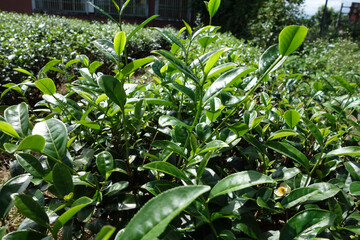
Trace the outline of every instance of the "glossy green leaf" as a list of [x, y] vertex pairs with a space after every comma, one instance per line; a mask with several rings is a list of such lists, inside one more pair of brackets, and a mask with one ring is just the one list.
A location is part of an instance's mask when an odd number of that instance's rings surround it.
[[143, 58], [135, 60], [130, 63], [129, 63], [121, 70], [122, 75], [127, 76], [139, 68], [151, 62], [156, 60], [155, 58], [151, 57], [146, 57], [148, 58]]
[[50, 119], [43, 122], [40, 122], [35, 125], [32, 132], [33, 135], [41, 135], [45, 140], [45, 146], [43, 152], [47, 154], [56, 159], [61, 160], [64, 158], [66, 152], [67, 136], [67, 129], [64, 123], [56, 119]]
[[159, 98], [147, 98], [143, 99], [145, 100], [147, 104], [153, 104], [157, 105], [170, 106], [176, 109], [177, 108], [179, 107], [177, 106], [173, 103], [174, 102], [169, 101]]
[[212, 18], [216, 13], [220, 5], [221, 1], [222, 0], [209, 0], [208, 5], [207, 3], [207, 7], [210, 17]]
[[288, 56], [289, 55], [297, 49], [303, 42], [304, 41], [307, 34], [308, 29], [307, 28], [303, 26], [292, 25], [284, 28], [281, 32], [279, 36], [279, 53], [284, 56]]
[[271, 133], [270, 138], [269, 136], [268, 141], [277, 139], [279, 138], [291, 136], [297, 135], [299, 134], [295, 131], [290, 129], [286, 129], [282, 130], [279, 130], [275, 132]]
[[199, 154], [206, 153], [204, 152], [212, 151], [218, 149], [224, 148], [225, 147], [229, 147], [229, 145], [224, 142], [220, 140], [214, 140], [210, 142], [205, 145], [201, 150]]
[[44, 176], [45, 176], [46, 173], [42, 166], [40, 162], [37, 158], [30, 154], [26, 153], [19, 153], [15, 155], [17, 160], [24, 169], [33, 176], [36, 177], [40, 178]]
[[15, 193], [22, 193], [27, 188], [30, 183], [30, 180], [33, 178], [28, 174], [24, 174], [17, 176], [10, 179], [2, 185], [1, 189], [0, 190], [0, 219], [4, 219], [10, 210], [13, 205], [13, 203], [11, 200], [11, 195]]
[[53, 183], [56, 189], [61, 195], [62, 198], [71, 193], [74, 192], [74, 187], [71, 173], [70, 172], [67, 168], [61, 164], [57, 163], [54, 167], [52, 173]]
[[312, 196], [307, 200], [312, 201], [320, 201], [331, 198], [332, 197], [336, 195], [340, 190], [336, 185], [330, 183], [324, 182], [320, 182], [322, 183], [316, 183], [309, 185], [310, 188], [314, 188], [320, 190], [314, 195]]
[[236, 191], [243, 189], [260, 184], [264, 184], [266, 183], [273, 184], [277, 183], [270, 177], [255, 171], [251, 170], [247, 171], [243, 171], [238, 173], [232, 174], [226, 177], [221, 180], [214, 186], [210, 192], [209, 197], [209, 199], [231, 192]]
[[240, 137], [247, 133], [250, 130], [248, 125], [244, 123], [240, 122], [236, 123], [235, 123], [231, 125], [226, 126], [237, 135], [239, 137]]
[[56, 236], [61, 227], [65, 225], [72, 217], [82, 209], [92, 203], [92, 201], [90, 198], [86, 197], [82, 197], [78, 199], [71, 205], [71, 208], [61, 215], [56, 221], [53, 227], [52, 232], [53, 236]]
[[203, 156], [198, 168], [197, 171], [196, 179], [197, 183], [200, 181], [201, 177], [202, 176], [207, 165], [213, 153], [213, 151], [210, 151], [208, 152]]
[[102, 75], [98, 80], [99, 85], [109, 98], [121, 108], [123, 108], [126, 102], [126, 93], [123, 87], [123, 84], [117, 79], [110, 75]]
[[114, 47], [115, 51], [119, 56], [124, 51], [126, 43], [126, 37], [125, 32], [121, 31], [119, 32], [115, 35], [114, 42]]
[[319, 145], [322, 145], [324, 140], [323, 141], [323, 137], [319, 129], [316, 125], [306, 118], [303, 118], [304, 123], [305, 123], [310, 130], [313, 135], [317, 141]]
[[360, 164], [356, 162], [352, 161], [348, 161], [344, 164], [346, 169], [350, 174], [353, 179], [354, 177], [354, 180], [359, 181], [360, 181]]
[[189, 178], [179, 169], [175, 166], [167, 162], [157, 161], [146, 164], [146, 165], [142, 166], [146, 169], [149, 169], [158, 171], [163, 172], [170, 175], [183, 180], [188, 181], [189, 181]]
[[[23, 137], [27, 135], [28, 135], [29, 123], [29, 119], [28, 108], [27, 104], [23, 102], [23, 103], [9, 107], [4, 111], [4, 117], [7, 123], [9, 123], [18, 134], [19, 136]], [[11, 128], [7, 131], [12, 132], [12, 129]], [[10, 134], [8, 133], [3, 130], [5, 133]], [[13, 132], [12, 134], [14, 137]]]
[[35, 79], [36, 78], [33, 74], [28, 71], [24, 69], [18, 68], [14, 68], [13, 70], [17, 71], [30, 76]]
[[127, 42], [128, 43], [129, 41], [136, 33], [137, 32], [141, 29], [147, 24], [154, 19], [160, 16], [158, 15], [154, 15], [150, 17], [141, 23], [142, 24], [137, 25], [135, 29], [128, 35]]
[[52, 60], [47, 63], [46, 64], [39, 72], [39, 76], [41, 73], [45, 73], [52, 69], [54, 66], [61, 62], [62, 61], [58, 60], [54, 59], [55, 60]]
[[282, 199], [281, 204], [285, 209], [290, 208], [307, 200], [311, 197], [315, 195], [319, 190], [315, 188], [306, 187], [300, 188], [291, 191], [289, 195]]
[[35, 152], [41, 152], [44, 150], [45, 144], [45, 140], [42, 136], [38, 135], [32, 135], [25, 137], [20, 143], [16, 150], [18, 151], [25, 150], [29, 149]]
[[339, 82], [342, 87], [346, 89], [349, 93], [353, 94], [355, 92], [355, 88], [352, 87], [347, 80], [339, 76], [334, 76], [334, 79], [338, 82]]
[[86, 120], [82, 120], [80, 121], [75, 122], [79, 124], [80, 124], [86, 127], [96, 130], [100, 130], [100, 127], [98, 123], [93, 121]]
[[204, 193], [210, 190], [210, 186], [180, 186], [182, 187], [177, 187], [164, 192], [148, 201], [135, 215], [130, 221], [123, 232], [116, 240], [138, 240], [136, 239], [149, 240], [154, 239], [160, 235], [171, 221], [174, 218], [197, 198]]
[[275, 172], [274, 171], [271, 175], [272, 178], [277, 181], [283, 181], [288, 180], [294, 177], [301, 172], [298, 168], [288, 168], [281, 166], [283, 167], [279, 167]]
[[152, 28], [156, 30], [157, 30], [164, 39], [172, 45], [172, 44], [176, 44], [178, 46], [185, 52], [186, 50], [185, 46], [183, 45], [179, 39], [170, 32], [167, 30], [163, 28]]
[[334, 222], [335, 216], [333, 213], [323, 210], [319, 209], [310, 209], [301, 212], [292, 217], [283, 227], [280, 232], [280, 240], [299, 239], [310, 239], [317, 236], [322, 231], [327, 227], [331, 226]]
[[116, 64], [118, 60], [118, 56], [114, 48], [113, 47], [113, 43], [107, 40], [98, 40], [94, 41], [94, 44], [98, 50], [104, 54], [107, 58], [115, 64]]
[[195, 94], [193, 90], [183, 85], [179, 84], [175, 82], [171, 83], [171, 85], [177, 90], [183, 93], [188, 96], [191, 100], [195, 102]]
[[97, 157], [96, 158], [96, 164], [98, 169], [100, 173], [103, 177], [106, 177], [106, 173], [114, 168], [114, 164], [113, 157], [110, 152], [106, 151], [102, 151], [104, 152], [99, 153]]
[[204, 69], [204, 73], [207, 75], [216, 63], [220, 57], [222, 53], [227, 49], [224, 48], [222, 49], [221, 49], [215, 52], [210, 56], [208, 61], [207, 61]]
[[[270, 46], [265, 52], [264, 52], [260, 58], [259, 64], [259, 68], [258, 70], [260, 74], [264, 74], [276, 61], [280, 55], [279, 52], [278, 48], [278, 44]], [[277, 69], [272, 68], [272, 72], [273, 71]]]
[[360, 147], [358, 146], [351, 146], [347, 147], [339, 148], [338, 149], [328, 152], [325, 156], [326, 158], [330, 157], [339, 156], [359, 156], [360, 154]]
[[43, 234], [35, 231], [29, 230], [19, 230], [14, 232], [9, 233], [2, 238], [0, 239], [5, 240], [28, 240], [43, 239], [47, 236]]
[[235, 81], [243, 76], [242, 72], [247, 71], [242, 68], [237, 68], [228, 71], [222, 75], [211, 84], [207, 91], [206, 91], [202, 100], [204, 105], [219, 94], [227, 87], [228, 87]]
[[268, 142], [264, 144], [265, 146], [274, 150], [294, 160], [304, 167], [305, 167], [305, 169], [309, 170], [310, 166], [309, 161], [305, 155], [296, 148], [286, 143], [280, 142]]
[[156, 147], [161, 147], [159, 148], [170, 150], [186, 158], [186, 154], [185, 154], [183, 149], [179, 146], [173, 142], [166, 140], [155, 140], [151, 145], [151, 146]]
[[31, 196], [23, 194], [16, 193], [12, 195], [11, 196], [12, 200], [19, 211], [25, 216], [42, 226], [49, 228], [49, 219], [45, 211]]
[[119, 181], [121, 182], [117, 182], [108, 187], [109, 188], [104, 189], [105, 193], [104, 196], [108, 196], [108, 195], [110, 196], [118, 193], [122, 190], [128, 187], [129, 183], [130, 182], [124, 181]]
[[350, 194], [356, 196], [360, 196], [360, 181], [354, 181], [356, 182], [351, 182], [349, 188]]
[[163, 50], [158, 50], [153, 52], [157, 53], [165, 58], [179, 70], [187, 76], [192, 79], [196, 82], [198, 83], [199, 81], [195, 74], [186, 66], [184, 62], [177, 58], [171, 53], [167, 51]]
[[191, 127], [183, 122], [174, 117], [166, 115], [164, 115], [160, 117], [158, 123], [159, 121], [159, 125], [163, 127], [168, 126], [180, 126], [185, 127], [189, 129], [191, 128]]
[[214, 42], [218, 39], [218, 36], [205, 36], [200, 38], [199, 37], [198, 41], [202, 48], [204, 49], [210, 44]]
[[297, 125], [300, 120], [300, 114], [295, 110], [287, 110], [284, 114], [284, 119], [286, 123], [289, 127], [293, 128]]
[[45, 78], [35, 81], [35, 83], [36, 87], [44, 94], [52, 95], [56, 93], [56, 87], [53, 80], [49, 78]]
[[12, 126], [12, 125], [4, 121], [0, 121], [0, 130], [10, 136], [16, 138], [20, 138], [19, 134], [17, 132]]
[[209, 72], [208, 74], [208, 78], [210, 78], [214, 77], [231, 69], [236, 67], [238, 65], [232, 62], [228, 62], [230, 63], [225, 63], [212, 68]]
[[106, 240], [110, 239], [110, 238], [115, 231], [117, 229], [114, 227], [109, 225], [105, 225], [105, 227], [104, 225], [96, 236], [95, 240]]

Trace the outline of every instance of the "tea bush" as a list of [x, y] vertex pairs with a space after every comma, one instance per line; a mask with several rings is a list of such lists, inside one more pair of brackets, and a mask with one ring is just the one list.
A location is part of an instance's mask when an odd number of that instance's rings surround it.
[[[257, 64], [244, 64], [245, 59], [231, 46], [217, 48], [210, 44], [222, 39], [213, 25], [194, 30], [184, 22], [185, 26], [176, 36], [165, 29], [154, 29], [171, 44], [171, 50], [155, 50], [154, 55], [123, 64], [127, 56], [127, 47], [134, 33], [117, 32], [112, 41], [97, 39], [94, 44], [112, 64], [112, 75], [103, 74], [99, 69], [100, 63], [82, 55], [77, 58], [81, 65], [73, 81], [67, 83], [68, 93], [61, 93], [47, 74], [54, 62], [48, 63], [36, 76], [23, 69], [19, 71], [29, 76], [28, 87], [35, 87], [43, 93], [43, 99], [31, 109], [26, 102], [7, 107], [0, 119], [0, 138], [2, 150], [13, 157], [12, 167], [19, 169], [0, 189], [0, 235], [5, 239], [56, 239], [61, 235], [63, 239], [83, 238], [108, 239], [267, 239], [356, 239], [360, 233], [359, 222], [360, 170], [359, 123], [358, 119], [359, 97], [358, 85], [338, 76], [330, 90], [319, 83], [310, 86], [302, 74], [287, 74], [280, 70], [282, 64], [304, 41], [307, 31], [306, 27], [293, 25], [283, 29], [279, 36], [279, 43], [270, 47], [261, 55]], [[16, 231], [6, 233], [7, 216], [13, 204], [26, 218]], [[219, 8], [220, 0], [209, 0], [207, 7], [211, 19]], [[144, 81], [132, 78], [134, 71], [145, 67]], [[68, 61], [62, 75], [77, 61]], [[184, 39], [177, 38], [181, 32], [188, 36]], [[22, 91], [19, 85], [11, 90]]]

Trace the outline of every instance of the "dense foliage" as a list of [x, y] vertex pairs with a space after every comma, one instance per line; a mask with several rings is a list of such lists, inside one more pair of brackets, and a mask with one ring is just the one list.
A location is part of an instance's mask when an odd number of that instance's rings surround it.
[[[281, 67], [285, 60], [301, 46], [307, 33], [307, 27], [294, 25], [284, 28], [279, 35], [278, 44], [269, 47], [256, 62], [238, 49], [241, 45], [226, 42], [217, 32], [218, 27], [208, 26], [193, 30], [187, 23], [177, 36], [165, 29], [153, 29], [171, 44], [171, 50], [155, 50], [154, 55], [126, 63], [129, 43], [140, 27], [129, 33], [119, 30], [111, 41], [104, 39], [95, 39], [95, 46], [111, 62], [112, 74], [104, 74], [99, 70], [103, 63], [91, 60], [83, 54], [70, 61], [51, 61], [35, 75], [22, 68], [17, 71], [30, 77], [26, 85], [42, 92], [42, 99], [32, 108], [25, 102], [7, 107], [0, 119], [0, 140], [2, 151], [13, 158], [13, 176], [0, 188], [0, 235], [5, 239], [84, 239], [92, 237], [96, 239], [216, 239], [356, 239], [360, 233], [359, 222], [360, 187], [359, 106], [360, 99], [358, 82], [353, 83], [344, 75], [335, 77], [331, 83], [321, 79], [313, 83], [314, 75], [293, 74]], [[48, 74], [57, 64], [65, 66], [60, 74], [76, 76], [66, 86], [67, 92], [60, 92]], [[7, 217], [13, 204], [26, 217], [16, 231], [6, 232]], [[206, 5], [211, 19], [219, 8], [220, 0], [210, 0]], [[24, 91], [21, 84], [12, 86], [11, 91]], [[145, 72], [142, 77], [134, 77], [134, 72], [141, 69]], [[68, 73], [69, 66], [80, 64], [75, 72]], [[187, 34], [185, 39], [179, 39], [180, 33]]]

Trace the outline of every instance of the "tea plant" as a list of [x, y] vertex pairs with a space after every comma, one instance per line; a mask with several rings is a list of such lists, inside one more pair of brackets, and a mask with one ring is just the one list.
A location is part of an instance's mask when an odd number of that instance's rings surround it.
[[[0, 189], [0, 199], [3, 239], [58, 239], [86, 238], [93, 236], [97, 239], [240, 239], [309, 239], [315, 238], [340, 239], [356, 238], [359, 233], [359, 163], [360, 147], [356, 146], [358, 139], [358, 91], [345, 78], [335, 77], [340, 86], [328, 91], [319, 83], [309, 86], [303, 75], [276, 73], [282, 64], [304, 41], [308, 30], [303, 26], [288, 26], [279, 34], [279, 43], [268, 48], [261, 56], [257, 64], [244, 65], [244, 60], [231, 46], [215, 48], [218, 27], [210, 25], [194, 30], [184, 21], [185, 27], [176, 35], [165, 29], [154, 28], [171, 46], [170, 50], [156, 50], [152, 56], [125, 63], [129, 41], [151, 18], [128, 35], [120, 29], [112, 41], [97, 39], [94, 44], [113, 65], [113, 75], [107, 75], [98, 71], [101, 62], [92, 62], [84, 55], [77, 57], [82, 65], [75, 80], [67, 84], [68, 94], [59, 93], [54, 81], [43, 71], [35, 76], [25, 70], [20, 71], [30, 76], [29, 86], [34, 86], [43, 93], [43, 98], [32, 110], [25, 102], [6, 108], [0, 120], [0, 140], [5, 151], [16, 159], [12, 166], [21, 168], [22, 172], [8, 180]], [[5, 220], [13, 204], [26, 217], [17, 231], [6, 233]], [[145, 83], [131, 77], [135, 71], [144, 67], [148, 78]], [[211, 17], [215, 14], [220, 4], [220, 0], [211, 0], [206, 4]], [[129, 0], [121, 8], [116, 5], [120, 15]], [[179, 39], [180, 33], [187, 34], [186, 39]], [[68, 66], [75, 62], [61, 63]]]

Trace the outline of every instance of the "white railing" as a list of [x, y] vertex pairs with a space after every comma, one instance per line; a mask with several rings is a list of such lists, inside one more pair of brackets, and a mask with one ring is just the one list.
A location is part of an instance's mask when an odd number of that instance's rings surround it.
[[190, 19], [190, 8], [188, 2], [190, 1], [186, 0], [158, 0], [157, 3], [158, 4], [157, 9], [157, 14], [159, 14], [161, 18], [169, 19], [188, 20]]
[[[148, 15], [147, 12], [147, 1], [145, 0], [131, 0], [125, 9], [124, 13], [124, 16], [145, 17]], [[104, 10], [108, 13], [112, 15], [117, 15], [118, 13], [116, 8], [112, 2], [111, 0], [95, 0], [95, 4], [99, 7]], [[122, 5], [126, 0], [115, 0], [115, 2], [119, 5], [120, 9]]]

